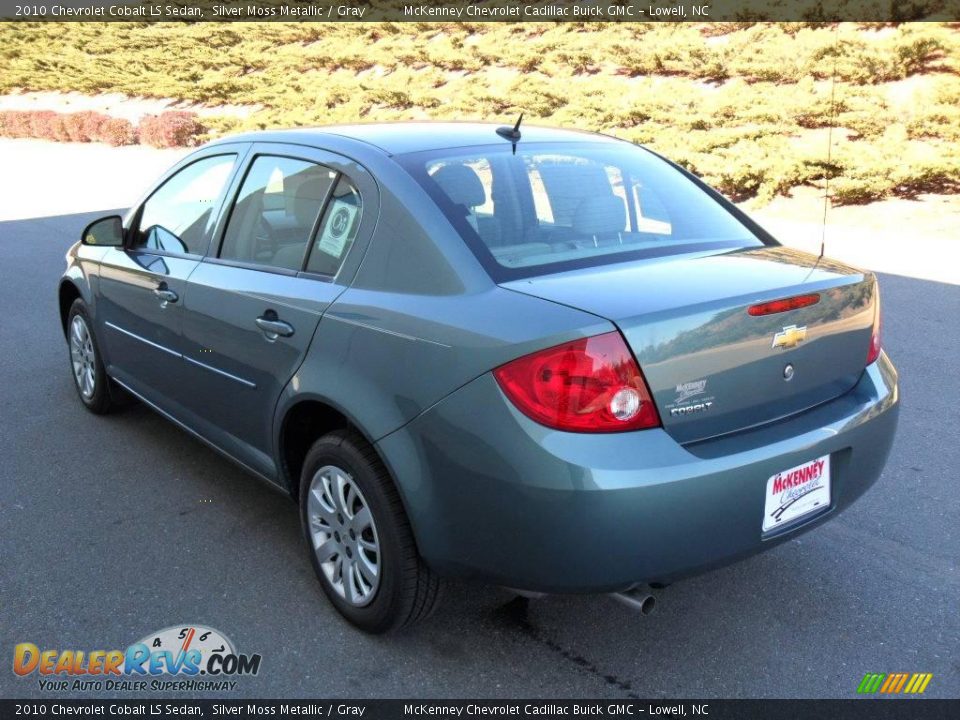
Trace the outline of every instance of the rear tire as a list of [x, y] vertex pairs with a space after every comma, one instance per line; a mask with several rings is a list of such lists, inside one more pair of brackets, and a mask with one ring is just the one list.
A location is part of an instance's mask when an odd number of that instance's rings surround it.
[[71, 306], [67, 320], [67, 339], [71, 372], [78, 395], [86, 408], [96, 414], [107, 414], [113, 407], [109, 379], [105, 371], [96, 337], [93, 330], [93, 324], [84, 301], [78, 297]]
[[408, 626], [427, 618], [438, 604], [441, 583], [419, 556], [409, 522], [394, 484], [372, 446], [355, 431], [340, 430], [324, 436], [314, 443], [306, 456], [300, 482], [301, 521], [312, 564], [325, 593], [333, 605], [347, 620], [366, 632], [378, 634]]

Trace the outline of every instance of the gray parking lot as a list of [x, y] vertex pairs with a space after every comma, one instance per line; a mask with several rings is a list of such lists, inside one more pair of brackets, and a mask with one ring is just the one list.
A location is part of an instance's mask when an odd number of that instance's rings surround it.
[[426, 624], [398, 636], [369, 638], [346, 624], [326, 603], [303, 549], [294, 505], [141, 405], [104, 418], [88, 415], [74, 395], [56, 304], [56, 285], [66, 250], [92, 215], [72, 215], [0, 223], [0, 618], [0, 696], [40, 697], [36, 675], [19, 679], [10, 670], [14, 644], [30, 641], [44, 648], [119, 649], [157, 629], [196, 622], [222, 630], [242, 652], [263, 654], [261, 674], [241, 680], [231, 697], [852, 697], [865, 672], [931, 672], [927, 697], [960, 697], [960, 494], [960, 415], [956, 379], [960, 354], [960, 286], [882, 275], [885, 347], [900, 370], [903, 401], [900, 431], [885, 473], [867, 497], [834, 521], [762, 555], [658, 591], [658, 612], [643, 618], [605, 597], [557, 597], [522, 603], [504, 591], [459, 582], [449, 588], [442, 609]]

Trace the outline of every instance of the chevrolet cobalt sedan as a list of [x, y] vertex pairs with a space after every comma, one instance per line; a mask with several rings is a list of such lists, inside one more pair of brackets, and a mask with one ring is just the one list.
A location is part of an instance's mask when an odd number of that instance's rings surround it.
[[785, 247], [693, 175], [646, 149], [602, 135], [538, 128], [399, 123], [254, 133], [207, 144], [176, 164], [126, 215], [98, 219], [69, 252], [59, 291], [60, 313], [78, 398], [96, 414], [130, 394], [297, 501], [311, 560], [326, 596], [343, 616], [367, 632], [383, 632], [416, 622], [436, 606], [441, 577], [471, 577], [526, 593], [611, 593], [642, 610], [649, 610], [648, 588], [769, 549], [840, 513], [877, 481], [891, 446], [898, 415], [897, 373], [881, 347], [878, 281], [869, 273]]

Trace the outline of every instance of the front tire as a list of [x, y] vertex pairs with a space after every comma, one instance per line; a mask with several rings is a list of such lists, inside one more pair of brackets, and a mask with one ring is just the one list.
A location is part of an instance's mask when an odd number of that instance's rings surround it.
[[67, 321], [67, 339], [70, 357], [70, 363], [74, 384], [81, 401], [87, 409], [96, 414], [104, 414], [110, 411], [113, 404], [109, 384], [93, 328], [93, 324], [85, 304], [81, 298], [77, 298], [71, 306]]
[[325, 594], [340, 613], [358, 628], [371, 633], [382, 633], [408, 626], [428, 617], [437, 605], [440, 581], [426, 566], [418, 554], [411, 528], [396, 488], [372, 446], [354, 431], [340, 430], [324, 436], [315, 442], [306, 456], [300, 482], [301, 521], [312, 563]]

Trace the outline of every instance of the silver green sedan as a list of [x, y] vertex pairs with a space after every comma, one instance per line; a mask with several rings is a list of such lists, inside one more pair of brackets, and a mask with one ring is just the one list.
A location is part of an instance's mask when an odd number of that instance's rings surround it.
[[897, 373], [881, 348], [879, 296], [874, 275], [785, 247], [694, 176], [648, 150], [605, 136], [560, 130], [469, 124], [379, 124], [248, 134], [205, 145], [173, 167], [127, 214], [94, 221], [68, 254], [58, 302], [79, 398], [94, 413], [104, 413], [123, 396], [133, 396], [297, 501], [310, 557], [326, 596], [347, 619], [370, 633], [391, 630], [424, 618], [436, 606], [441, 577], [470, 577], [529, 593], [610, 593], [646, 612], [652, 601], [644, 589], [763, 551], [838, 514], [877, 481], [891, 446], [898, 414]]

